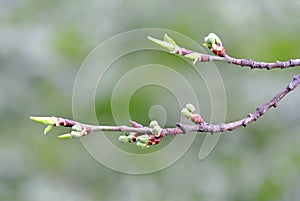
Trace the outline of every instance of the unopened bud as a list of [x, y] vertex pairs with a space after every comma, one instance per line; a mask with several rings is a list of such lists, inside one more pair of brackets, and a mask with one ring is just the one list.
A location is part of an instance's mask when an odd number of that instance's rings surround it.
[[139, 141], [143, 143], [147, 143], [146, 144], [148, 143], [150, 138], [149, 137], [147, 134], [143, 134], [145, 135], [141, 135], [136, 138], [138, 142]]
[[45, 135], [55, 126], [52, 125], [47, 126], [44, 130], [44, 135]]
[[166, 34], [164, 36], [164, 41], [168, 42], [174, 45], [175, 47], [177, 45], [175, 41], [170, 37]]
[[65, 134], [63, 134], [58, 136], [58, 138], [63, 139], [68, 139], [73, 138], [73, 135], [69, 133]]
[[154, 127], [159, 125], [157, 121], [153, 120], [154, 121], [151, 121], [149, 126], [152, 128], [154, 128]]
[[191, 118], [191, 121], [195, 123], [195, 124], [199, 124], [204, 122], [203, 118], [198, 114], [193, 114]]
[[57, 123], [57, 118], [53, 116], [51, 117], [41, 117], [31, 116], [30, 119], [32, 120], [43, 124], [54, 125]]
[[189, 119], [190, 118], [192, 117], [192, 113], [186, 108], [183, 108], [181, 111], [181, 112], [185, 117]]
[[136, 143], [137, 147], [138, 147], [142, 149], [148, 148], [149, 147], [147, 143], [144, 143], [140, 141], [136, 141], [138, 142]]
[[175, 50], [176, 45], [172, 44], [173, 43], [168, 42], [153, 38], [149, 36], [148, 35], [148, 39], [158, 45], [167, 50], [171, 52]]
[[153, 135], [158, 136], [160, 133], [162, 129], [160, 126], [154, 126], [152, 130], [152, 134], [155, 134]]
[[130, 138], [128, 136], [122, 135], [123, 136], [119, 136], [119, 141], [123, 143], [127, 143], [130, 142]]
[[194, 105], [190, 103], [189, 103], [185, 105], [187, 106], [185, 107], [190, 111], [188, 112], [194, 113], [196, 110]]

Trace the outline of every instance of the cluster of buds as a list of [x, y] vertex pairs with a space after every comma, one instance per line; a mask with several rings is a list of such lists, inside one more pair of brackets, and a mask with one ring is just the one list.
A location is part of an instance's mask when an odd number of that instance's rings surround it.
[[[182, 56], [189, 59], [193, 60], [193, 64], [195, 65], [197, 61], [206, 62], [208, 62], [212, 60], [212, 59], [209, 55], [203, 54], [190, 50], [181, 47], [176, 44], [175, 40], [170, 37], [166, 34], [165, 33], [163, 41], [149, 36], [148, 35], [148, 39], [152, 42], [158, 45], [166, 50], [170, 53]], [[203, 45], [210, 49], [214, 54], [221, 57], [225, 57], [226, 55], [225, 48], [224, 48], [220, 39], [216, 34], [212, 33], [210, 33], [206, 38], [205, 36], [204, 41]]]
[[[132, 143], [136, 142], [137, 147], [141, 148], [142, 149], [148, 148], [153, 145], [155, 145], [159, 143], [163, 137], [162, 130], [163, 130], [159, 125], [157, 121], [151, 121], [149, 127], [152, 129], [151, 134], [146, 134], [140, 135], [136, 133], [132, 132], [127, 132], [123, 134], [125, 135], [119, 136], [119, 141], [125, 143]], [[131, 121], [130, 123], [135, 127], [140, 128], [143, 126], [135, 122]]]
[[151, 129], [152, 127], [152, 134], [148, 136], [150, 137], [149, 142], [150, 147], [151, 145], [155, 145], [159, 143], [162, 140], [163, 136], [163, 132], [162, 134], [163, 129], [159, 126], [158, 122], [154, 120], [155, 121], [151, 121], [149, 126], [150, 126]]
[[41, 117], [31, 116], [30, 119], [37, 122], [48, 125], [44, 130], [44, 135], [45, 135], [53, 128], [57, 126], [67, 127], [71, 127], [72, 131], [69, 133], [63, 134], [58, 136], [58, 138], [63, 138], [61, 139], [68, 138], [76, 138], [84, 136], [90, 133], [91, 133], [91, 129], [89, 126], [81, 124], [72, 120], [51, 116], [53, 117]]
[[217, 35], [213, 33], [209, 33], [209, 35], [204, 38], [204, 41], [203, 45], [210, 49], [214, 54], [218, 56], [223, 57], [226, 55], [225, 48], [224, 48], [220, 39]]
[[[140, 135], [139, 137], [139, 134], [134, 132], [125, 132], [123, 135], [119, 136], [119, 141], [123, 143], [132, 143], [136, 142], [138, 147], [145, 148], [147, 148], [143, 145], [147, 143], [147, 135]], [[137, 128], [141, 128], [144, 126], [136, 122], [131, 120], [130, 123], [133, 127]]]
[[186, 58], [194, 60], [193, 63], [194, 65], [197, 61], [201, 61], [205, 58], [202, 58], [203, 54], [202, 54], [188, 50], [177, 45], [174, 39], [169, 36], [166, 33], [164, 36], [164, 40], [161, 40], [148, 36], [148, 39], [154, 43], [167, 50], [169, 53], [174, 54], [175, 54], [186, 57]]
[[181, 110], [181, 112], [186, 118], [191, 120], [192, 122], [196, 124], [200, 124], [204, 122], [203, 118], [198, 114], [196, 112], [195, 106], [190, 103], [186, 104], [186, 107]]
[[132, 132], [125, 132], [123, 135], [119, 136], [119, 141], [123, 143], [132, 143], [137, 141], [137, 134]]

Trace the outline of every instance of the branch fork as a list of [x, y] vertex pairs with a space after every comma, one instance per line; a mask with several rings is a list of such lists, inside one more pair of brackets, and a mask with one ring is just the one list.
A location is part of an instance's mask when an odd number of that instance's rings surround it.
[[[204, 121], [200, 114], [196, 112], [195, 106], [189, 103], [181, 110], [182, 114], [194, 124], [175, 123], [176, 127], [170, 128], [162, 128], [157, 121], [153, 120], [149, 125], [145, 126], [132, 120], [128, 121], [132, 126], [104, 126], [84, 124], [73, 120], [53, 116], [49, 117], [43, 117], [31, 116], [30, 119], [39, 123], [48, 125], [44, 130], [44, 136], [52, 129], [59, 126], [71, 128], [71, 132], [59, 135], [58, 138], [66, 139], [67, 138], [77, 138], [85, 136], [97, 131], [107, 131], [120, 132], [123, 134], [119, 137], [119, 141], [123, 143], [136, 143], [137, 147], [144, 149], [160, 143], [164, 136], [184, 134], [191, 132], [200, 132], [204, 133], [208, 132], [212, 134], [221, 132], [230, 131], [240, 127], [245, 127], [252, 122], [255, 121], [263, 115], [270, 109], [277, 106], [280, 100], [297, 87], [300, 83], [300, 74], [294, 76], [292, 81], [284, 88], [273, 97], [270, 101], [256, 108], [255, 112], [248, 114], [245, 118], [229, 123], [211, 124]], [[271, 63], [254, 61], [250, 59], [239, 59], [232, 57], [227, 54], [220, 38], [215, 33], [211, 33], [205, 37], [203, 45], [211, 50], [214, 55], [203, 54], [183, 48], [177, 45], [174, 39], [165, 34], [163, 40], [161, 40], [148, 36], [148, 39], [152, 42], [158, 45], [170, 53], [193, 60], [193, 65], [197, 62], [203, 62], [220, 61], [225, 62], [243, 67], [246, 66], [252, 69], [265, 69], [269, 70], [279, 68], [283, 69], [296, 66], [300, 66], [300, 59], [292, 59], [284, 62], [278, 61]]]

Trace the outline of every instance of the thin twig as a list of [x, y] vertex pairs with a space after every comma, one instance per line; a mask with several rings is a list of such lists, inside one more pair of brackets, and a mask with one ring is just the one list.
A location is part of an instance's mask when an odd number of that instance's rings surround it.
[[231, 63], [240, 66], [246, 66], [251, 68], [252, 69], [258, 68], [261, 69], [265, 69], [269, 70], [278, 68], [282, 69], [287, 68], [298, 66], [300, 66], [300, 59], [291, 59], [287, 61], [277, 61], [273, 63], [263, 62], [254, 61], [251, 59], [238, 59], [231, 57], [228, 55], [227, 55], [223, 58], [229, 63]]
[[254, 61], [251, 59], [240, 59], [232, 57], [226, 53], [225, 47], [223, 46], [221, 41], [217, 35], [211, 33], [205, 38], [205, 42], [203, 45], [209, 48], [215, 55], [204, 54], [178, 46], [173, 39], [166, 34], [163, 41], [149, 36], [148, 39], [151, 41], [167, 50], [170, 53], [185, 57], [194, 60], [194, 64], [199, 61], [200, 62], [220, 61], [244, 67], [249, 67], [252, 69], [266, 69], [268, 70], [273, 69], [280, 68], [280, 69], [293, 67], [300, 66], [300, 59], [291, 59], [287, 61], [278, 61], [269, 63], [265, 62]]

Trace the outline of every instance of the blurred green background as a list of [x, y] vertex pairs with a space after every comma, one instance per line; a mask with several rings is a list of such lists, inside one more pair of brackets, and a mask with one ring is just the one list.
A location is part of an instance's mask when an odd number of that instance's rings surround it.
[[[123, 0], [101, 1], [74, 1], [0, 0], [0, 126], [1, 130], [0, 151], [0, 200], [121, 200], [139, 201], [158, 200], [242, 200], [297, 200], [300, 195], [300, 122], [299, 109], [300, 92], [298, 88], [286, 97], [277, 108], [270, 111], [260, 119], [247, 127], [223, 135], [217, 146], [209, 157], [201, 162], [197, 157], [204, 136], [199, 134], [191, 147], [185, 155], [171, 167], [155, 173], [146, 175], [129, 175], [116, 172], [105, 167], [92, 158], [78, 140], [58, 140], [56, 136], [66, 130], [57, 128], [46, 136], [42, 135], [43, 126], [29, 120], [29, 115], [53, 115], [72, 118], [72, 91], [77, 72], [85, 58], [97, 45], [116, 34], [134, 29], [153, 27], [172, 30], [183, 34], [201, 43], [204, 36], [210, 32], [215, 32], [220, 36], [229, 54], [237, 57], [265, 61], [285, 60], [300, 57], [300, 13], [300, 2], [295, 0], [287, 1], [258, 0], [252, 1], [168, 1], [139, 1]], [[225, 85], [227, 100], [227, 122], [239, 119], [270, 99], [291, 80], [293, 75], [299, 72], [298, 68], [282, 70], [251, 70], [218, 63], [217, 65]], [[152, 98], [147, 99], [145, 91], [141, 91], [132, 99], [131, 106], [134, 119], [146, 124], [150, 119], [143, 113], [158, 99]], [[102, 122], [112, 123], [107, 106], [110, 97], [103, 96], [96, 106], [97, 114]], [[153, 89], [152, 93], [163, 96], [165, 92]], [[118, 134], [114, 132], [112, 142], [119, 145], [117, 141]], [[209, 118], [210, 113], [204, 109], [204, 118]], [[171, 58], [166, 54], [162, 53], [161, 58]], [[136, 59], [144, 59], [141, 53]], [[166, 125], [172, 126], [172, 118]], [[135, 105], [142, 109], [134, 110]]]

